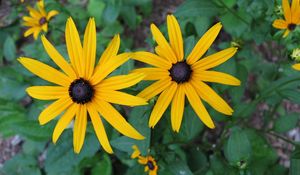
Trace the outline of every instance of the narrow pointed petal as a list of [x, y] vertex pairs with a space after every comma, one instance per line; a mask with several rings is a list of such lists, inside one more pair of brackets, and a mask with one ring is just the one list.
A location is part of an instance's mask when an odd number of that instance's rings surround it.
[[49, 13], [47, 15], [46, 19], [49, 21], [50, 19], [58, 14], [59, 14], [59, 12], [55, 10], [53, 10], [49, 11]]
[[82, 59], [83, 51], [79, 35], [76, 27], [74, 22], [71, 17], [69, 18], [68, 19], [66, 25], [65, 33], [65, 37], [67, 48], [68, 54], [70, 58], [72, 66], [76, 71], [78, 73], [79, 77], [83, 77], [84, 73], [85, 61]]
[[86, 132], [87, 120], [87, 110], [86, 105], [81, 105], [79, 106], [79, 110], [77, 110], [77, 112], [74, 125], [73, 136], [73, 141], [74, 151], [75, 153], [79, 153], [80, 152], [84, 142]]
[[77, 77], [76, 73], [70, 65], [63, 57], [55, 48], [46, 38], [44, 35], [41, 38], [43, 45], [46, 51], [51, 58], [71, 79], [76, 79]]
[[295, 64], [291, 67], [294, 69], [300, 71], [300, 63], [296, 63], [298, 64]]
[[161, 48], [162, 46], [163, 51], [167, 57], [172, 63], [176, 63], [177, 61], [176, 56], [174, 52], [165, 38], [158, 28], [157, 28], [155, 24], [151, 24], [151, 31], [154, 38], [157, 43]]
[[228, 74], [220, 72], [214, 71], [198, 71], [200, 72], [195, 72], [193, 75], [195, 78], [206, 82], [213, 82], [228, 85], [238, 86], [242, 83], [239, 82], [241, 81], [236, 78]]
[[286, 29], [283, 35], [283, 38], [286, 38], [290, 32], [290, 30], [287, 29], [287, 31]]
[[46, 23], [41, 26], [41, 27], [44, 32], [47, 32], [48, 30], [48, 23]]
[[97, 101], [96, 99], [96, 106], [95, 106], [100, 114], [102, 115], [105, 120], [117, 130], [124, 135], [131, 138], [135, 139], [140, 140], [144, 139], [144, 137], [126, 121], [116, 109], [110, 104], [102, 100], [98, 99]]
[[37, 18], [38, 19], [42, 17], [42, 15], [35, 9], [29, 6], [27, 6], [27, 8], [29, 12], [30, 16], [34, 17], [32, 18]]
[[291, 10], [289, 2], [289, 0], [282, 0], [282, 5], [285, 18], [287, 22], [287, 23], [291, 23], [292, 16], [291, 15]]
[[168, 78], [170, 73], [169, 72], [169, 71], [164, 69], [158, 68], [138, 68], [140, 69], [136, 69], [130, 72], [135, 73], [143, 73], [144, 75], [144, 76], [143, 80], [157, 80], [164, 79]]
[[22, 17], [22, 19], [26, 22], [31, 23], [33, 25], [39, 25], [38, 20], [37, 20], [34, 18], [26, 16]]
[[84, 56], [83, 57], [85, 60], [85, 72], [84, 76], [87, 80], [88, 79], [92, 76], [94, 69], [96, 53], [96, 28], [94, 18], [90, 18], [90, 19], [87, 25], [84, 36], [83, 53]]
[[145, 100], [145, 99], [131, 95], [130, 95], [126, 93], [117, 91], [109, 90], [103, 90], [101, 89], [97, 92], [96, 92], [95, 96], [100, 99], [104, 100], [104, 101], [116, 104], [131, 106], [135, 106], [146, 105], [147, 103]]
[[105, 63], [111, 58], [117, 55], [120, 45], [120, 38], [119, 34], [115, 35], [114, 37], [109, 44], [101, 56], [99, 61], [99, 65], [103, 65]]
[[56, 101], [50, 105], [45, 109], [41, 112], [38, 119], [40, 124], [43, 125], [47, 123], [53, 119], [60, 114], [73, 103], [69, 96], [64, 97]]
[[99, 115], [96, 109], [96, 108], [93, 103], [89, 103], [87, 106], [87, 107], [94, 129], [95, 132], [99, 142], [104, 150], [112, 155], [113, 151], [109, 142], [104, 126], [102, 120]]
[[143, 91], [138, 94], [137, 96], [141, 97], [147, 100], [148, 100], [160, 93], [166, 89], [171, 85], [171, 78], [169, 77], [166, 79], [164, 79], [157, 81], [143, 90]]
[[68, 93], [68, 88], [59, 86], [33, 86], [26, 89], [26, 90], [29, 95], [34, 98], [42, 100], [54, 100], [62, 98], [66, 96], [69, 92]]
[[136, 52], [132, 54], [132, 58], [139, 61], [149, 64], [153, 66], [155, 66], [159, 68], [166, 69], [170, 69], [172, 65], [171, 62], [169, 62], [162, 58], [154, 54], [153, 53], [140, 51], [141, 52]]
[[206, 32], [197, 43], [194, 48], [191, 52], [187, 58], [187, 63], [191, 65], [192, 64], [194, 63], [202, 57], [210, 47], [218, 35], [222, 27], [221, 23], [217, 23]]
[[[173, 99], [172, 101], [171, 114], [171, 120], [172, 128], [175, 132], [179, 132], [179, 131], [181, 124], [183, 116], [184, 110], [185, 96], [184, 89], [183, 85], [179, 84]], [[187, 117], [189, 117], [188, 115]]]
[[190, 104], [194, 110], [197, 115], [200, 119], [207, 127], [211, 128], [215, 128], [215, 126], [210, 116], [205, 107], [201, 101], [197, 93], [193, 87], [188, 83], [184, 83], [185, 93]]
[[142, 80], [144, 79], [145, 75], [142, 73], [131, 73], [127, 75], [122, 75], [116, 76], [109, 78], [106, 79], [100, 82], [100, 83], [94, 88], [99, 89], [97, 88], [102, 89], [117, 90], [127, 88], [132, 86], [136, 84]]
[[216, 53], [206, 57], [202, 59], [201, 59], [192, 65], [192, 69], [195, 70], [195, 69], [200, 70], [206, 70], [217, 66], [225, 62], [233, 56], [237, 52], [237, 48], [233, 47], [227, 49], [225, 49]]
[[29, 29], [25, 31], [24, 36], [25, 37], [27, 37], [32, 34], [37, 30], [40, 30], [36, 27], [33, 27], [29, 28]]
[[177, 61], [182, 61], [184, 56], [183, 45], [183, 41], [180, 26], [174, 15], [168, 15], [167, 18], [167, 24], [168, 32], [170, 43], [171, 46], [177, 57]]
[[155, 53], [159, 56], [167, 61], [172, 63], [172, 60], [169, 59], [167, 54], [164, 50], [164, 48], [160, 46], [156, 46], [155, 49]]
[[280, 29], [287, 29], [288, 25], [286, 21], [281, 19], [277, 19], [273, 22], [272, 26], [275, 28]]
[[298, 22], [299, 18], [300, 5], [300, 1], [298, 0], [292, 0], [291, 11], [292, 15], [291, 13], [292, 19], [291, 18], [292, 22], [292, 23], [296, 24]]
[[42, 28], [41, 30], [41, 27], [37, 27], [33, 34], [34, 40], [37, 40], [38, 37], [40, 32], [41, 32]]
[[53, 68], [39, 61], [29, 58], [22, 57], [17, 60], [24, 66], [24, 67], [34, 74], [38, 76], [43, 79], [56, 84], [67, 87], [69, 86], [72, 80], [69, 77]]
[[99, 68], [95, 70], [94, 74], [93, 75], [90, 80], [93, 86], [94, 85], [98, 84], [100, 82], [113, 71], [123, 64], [124, 63], [130, 58], [131, 54], [129, 53], [123, 53], [121, 54], [120, 54], [111, 58], [105, 64], [97, 66], [99, 67]]
[[218, 94], [210, 87], [206, 84], [200, 81], [197, 81], [193, 80], [191, 81], [192, 85], [200, 97], [210, 105], [217, 111], [226, 115], [232, 115], [233, 111], [233, 110]]
[[162, 92], [157, 101], [154, 107], [150, 116], [149, 123], [149, 127], [151, 127], [153, 128], [161, 118], [163, 114], [171, 102], [171, 100], [172, 100], [177, 88], [177, 83], [173, 82], [172, 83], [169, 88], [168, 88]]
[[72, 104], [61, 117], [58, 121], [53, 132], [52, 139], [53, 143], [56, 143], [58, 139], [63, 132], [68, 126], [70, 124], [79, 108], [79, 105], [75, 104]]

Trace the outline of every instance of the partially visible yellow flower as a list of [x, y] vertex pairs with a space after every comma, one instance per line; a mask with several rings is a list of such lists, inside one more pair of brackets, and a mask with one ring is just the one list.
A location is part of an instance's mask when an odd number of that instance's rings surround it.
[[133, 145], [132, 147], [134, 151], [133, 152], [131, 156], [132, 159], [138, 158], [138, 162], [143, 165], [145, 165], [145, 169], [144, 167], [145, 172], [149, 172], [149, 175], [157, 175], [158, 167], [158, 166], [154, 158], [150, 155], [145, 156], [141, 156], [141, 153], [139, 149], [136, 145]]
[[43, 100], [57, 100], [43, 110], [39, 116], [39, 123], [43, 125], [54, 119], [59, 115], [63, 113], [57, 123], [53, 132], [52, 140], [55, 144], [66, 127], [74, 120], [73, 139], [74, 151], [79, 154], [84, 142], [88, 118], [90, 118], [97, 137], [104, 150], [109, 153], [113, 153], [103, 123], [103, 118], [123, 135], [140, 140], [145, 138], [124, 119], [120, 113], [110, 103], [132, 106], [143, 105], [147, 104], [144, 99], [119, 91], [120, 90], [134, 85], [143, 79], [145, 75], [138, 73], [134, 73], [127, 75], [123, 75], [106, 78], [112, 72], [128, 60], [131, 54], [127, 53], [118, 54], [120, 43], [120, 39], [119, 34], [115, 36], [101, 56], [97, 65], [95, 60], [96, 54], [96, 30], [94, 18], [89, 19], [85, 32], [82, 46], [77, 29], [72, 18], [68, 18], [66, 26], [65, 37], [68, 54], [71, 63], [69, 64], [48, 40], [43, 35], [41, 38], [46, 52], [62, 71], [59, 71], [37, 60], [29, 58], [20, 58], [19, 61], [22, 65], [34, 74], [45, 80], [56, 84], [56, 86], [37, 86], [29, 87], [26, 91], [31, 97]]
[[296, 26], [300, 24], [300, 4], [299, 0], [292, 0], [292, 4], [290, 7], [289, 0], [282, 0], [282, 5], [285, 19], [276, 19], [272, 24], [274, 28], [285, 30], [283, 37], [285, 37], [292, 31], [296, 28]]
[[300, 63], [296, 63], [298, 64], [295, 64], [291, 67], [294, 69], [298, 71], [300, 71]]
[[240, 81], [231, 75], [216, 71], [209, 70], [223, 63], [232, 57], [237, 52], [237, 48], [232, 47], [202, 58], [214, 41], [222, 27], [221, 23], [217, 23], [206, 32], [198, 42], [186, 59], [184, 57], [184, 49], [183, 40], [180, 27], [176, 19], [173, 15], [167, 15], [167, 26], [170, 43], [169, 44], [158, 28], [153, 24], [151, 24], [151, 32], [158, 45], [155, 49], [157, 54], [146, 52], [137, 52], [132, 55], [133, 59], [155, 66], [150, 68], [139, 68], [132, 72], [143, 73], [147, 76], [143, 80], [157, 80], [151, 85], [137, 95], [148, 100], [157, 95], [160, 94], [150, 116], [149, 123], [149, 127], [154, 127], [158, 122], [169, 105], [171, 104], [171, 121], [172, 127], [175, 132], [179, 132], [183, 116], [185, 104], [185, 96], [194, 110], [203, 123], [210, 128], [214, 128], [215, 126], [202, 101], [203, 100], [210, 104], [213, 108], [222, 113], [228, 115], [232, 115], [233, 109], [205, 82], [211, 82], [236, 86], [240, 85]]
[[24, 34], [24, 37], [27, 37], [32, 34], [35, 40], [37, 39], [40, 32], [42, 31], [47, 32], [48, 30], [48, 24], [51, 18], [58, 14], [59, 12], [55, 10], [51, 10], [50, 12], [46, 12], [44, 5], [44, 1], [42, 0], [38, 2], [37, 1], [37, 5], [38, 9], [35, 9], [29, 6], [27, 8], [29, 11], [30, 16], [24, 16], [23, 18], [24, 22], [23, 25], [28, 27], [30, 28], [26, 30]]

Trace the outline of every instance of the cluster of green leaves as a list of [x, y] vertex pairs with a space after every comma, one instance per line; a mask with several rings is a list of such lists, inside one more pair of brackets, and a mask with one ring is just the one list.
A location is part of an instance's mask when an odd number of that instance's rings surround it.
[[[19, 56], [25, 56], [34, 58], [54, 66], [44, 50], [40, 40], [34, 41], [23, 38], [21, 31], [21, 18], [19, 14], [26, 13], [24, 4], [20, 5], [18, 0], [11, 1], [11, 10], [7, 17], [8, 21], [0, 30], [0, 36], [4, 42], [0, 44], [0, 128], [1, 136], [7, 137], [18, 134], [23, 138], [22, 150], [19, 154], [6, 162], [0, 173], [12, 175], [25, 174], [45, 174], [49, 175], [80, 174], [125, 174], [130, 175], [144, 173], [143, 167], [135, 160], [129, 159], [132, 152], [132, 145], [138, 145], [143, 155], [152, 154], [157, 161], [159, 168], [158, 174], [165, 175], [180, 174], [190, 175], [194, 174], [219, 175], [229, 174], [282, 175], [289, 173], [295, 175], [300, 172], [300, 150], [299, 143], [290, 141], [281, 135], [297, 127], [299, 120], [299, 114], [286, 110], [283, 100], [299, 104], [300, 95], [299, 88], [300, 74], [291, 68], [293, 61], [289, 56], [293, 50], [300, 45], [300, 32], [298, 28], [285, 39], [282, 38], [282, 31], [272, 28], [272, 21], [281, 16], [275, 12], [282, 1], [260, 0], [186, 0], [176, 9], [175, 14], [179, 21], [183, 33], [185, 46], [185, 55], [189, 53], [195, 44], [208, 28], [218, 21], [222, 21], [223, 29], [219, 37], [207, 53], [213, 53], [217, 50], [223, 49], [233, 45], [239, 47], [238, 53], [231, 59], [216, 69], [238, 77], [243, 84], [238, 87], [211, 85], [216, 91], [227, 99], [235, 111], [232, 117], [228, 117], [216, 112], [210, 107], [206, 105], [217, 126], [215, 131], [208, 130], [201, 122], [190, 106], [186, 104], [182, 125], [179, 133], [173, 133], [170, 123], [170, 109], [168, 109], [155, 129], [148, 128], [148, 119], [156, 99], [152, 99], [148, 106], [136, 107], [127, 111], [124, 107], [116, 106], [132, 125], [147, 138], [141, 142], [120, 135], [105, 123], [115, 154], [110, 156], [102, 150], [95, 136], [92, 126], [88, 125], [86, 140], [82, 152], [77, 155], [73, 153], [72, 144], [72, 129], [68, 129], [63, 134], [56, 145], [51, 144], [51, 136], [56, 120], [44, 126], [38, 125], [37, 116], [49, 102], [33, 100], [26, 96], [25, 88], [31, 85], [40, 85], [46, 83], [31, 74], [19, 65], [15, 59]], [[50, 23], [50, 27], [47, 36], [61, 53], [67, 58], [63, 32], [66, 20], [70, 15], [74, 19], [79, 31], [83, 32], [89, 17], [95, 17], [97, 28], [97, 59], [113, 35], [120, 33], [122, 38], [121, 51], [133, 50], [133, 39], [121, 33], [126, 29], [133, 31], [140, 25], [142, 20], [151, 14], [152, 6], [152, 0], [91, 0], [87, 1], [73, 0], [65, 3], [49, 0], [45, 0], [47, 10], [55, 9], [61, 12]], [[294, 145], [294, 150], [290, 157], [290, 169], [278, 164], [279, 156], [267, 138], [271, 135]], [[125, 74], [134, 68], [134, 61], [129, 61], [112, 74]], [[250, 125], [257, 114], [259, 104], [266, 104], [269, 108], [260, 112], [258, 126]], [[150, 82], [143, 82], [138, 85], [129, 89], [130, 93], [135, 94], [145, 88]], [[166, 24], [159, 26], [167, 37]], [[149, 33], [148, 42], [152, 38]]]

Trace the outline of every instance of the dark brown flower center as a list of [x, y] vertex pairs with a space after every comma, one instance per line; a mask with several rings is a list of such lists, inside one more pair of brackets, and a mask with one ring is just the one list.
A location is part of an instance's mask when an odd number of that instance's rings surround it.
[[79, 78], [81, 79], [77, 79], [72, 82], [69, 88], [69, 95], [73, 101], [74, 102], [80, 104], [84, 104], [91, 101], [93, 97], [94, 93], [94, 90], [88, 81], [83, 79], [84, 78]]
[[288, 25], [288, 29], [291, 31], [295, 30], [296, 26], [297, 25], [292, 23]]
[[171, 69], [169, 70], [172, 80], [178, 83], [182, 83], [187, 82], [190, 78], [192, 71], [192, 70], [189, 64], [186, 63], [186, 61], [181, 61], [183, 62], [178, 62], [172, 65]]
[[154, 170], [155, 168], [155, 167], [152, 161], [148, 160], [147, 165], [150, 170]]
[[45, 24], [47, 21], [48, 20], [44, 17], [42, 17], [41, 19], [40, 17], [39, 24], [41, 25]]

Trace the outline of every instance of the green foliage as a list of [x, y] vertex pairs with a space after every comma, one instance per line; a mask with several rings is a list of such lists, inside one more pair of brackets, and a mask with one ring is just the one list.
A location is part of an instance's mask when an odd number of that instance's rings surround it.
[[[170, 106], [154, 129], [148, 127], [149, 116], [158, 97], [151, 98], [148, 105], [136, 107], [115, 106], [119, 111], [146, 139], [136, 140], [121, 135], [105, 123], [107, 134], [114, 151], [112, 155], [107, 154], [101, 147], [89, 121], [84, 146], [79, 155], [73, 152], [73, 136], [72, 129], [66, 129], [55, 145], [51, 140], [56, 120], [42, 126], [38, 122], [39, 113], [52, 102], [35, 100], [27, 95], [26, 88], [33, 85], [48, 85], [50, 84], [33, 75], [18, 63], [17, 58], [22, 56], [33, 58], [58, 68], [47, 54], [39, 37], [35, 42], [31, 37], [24, 38], [23, 33], [27, 28], [22, 25], [22, 16], [27, 15], [26, 5], [33, 5], [34, 1], [26, 1], [22, 4], [17, 0], [1, 2], [0, 15], [0, 77], [0, 135], [2, 139], [17, 135], [21, 138], [21, 150], [0, 168], [0, 175], [80, 175], [85, 174], [100, 175], [135, 175], [146, 174], [143, 166], [129, 156], [133, 153], [132, 145], [137, 145], [143, 156], [152, 155], [158, 163], [158, 175], [287, 175], [298, 175], [300, 171], [300, 152], [299, 141], [288, 138], [288, 133], [299, 130], [299, 115], [300, 93], [299, 85], [300, 79], [299, 73], [290, 67], [297, 62], [291, 57], [293, 50], [300, 47], [300, 30], [299, 26], [286, 38], [282, 38], [283, 32], [272, 27], [273, 20], [284, 17], [278, 11], [282, 0], [185, 0], [179, 5], [166, 6], [167, 2], [176, 3], [174, 1], [128, 0], [93, 0], [83, 1], [77, 0], [63, 1], [45, 0], [46, 11], [57, 10], [61, 12], [50, 21], [49, 30], [45, 35], [61, 54], [69, 60], [65, 43], [64, 32], [67, 18], [72, 17], [82, 38], [89, 17], [95, 17], [97, 32], [97, 61], [114, 35], [120, 34], [121, 44], [119, 53], [137, 50], [153, 50], [155, 46], [148, 24], [156, 23], [168, 40], [165, 15], [170, 12], [174, 13], [181, 27], [184, 43], [184, 54], [186, 58], [204, 33], [217, 22], [221, 22], [223, 27], [218, 37], [204, 56], [232, 46], [238, 47], [238, 52], [228, 61], [214, 69], [237, 77], [241, 82], [241, 86], [235, 87], [221, 85], [214, 83], [207, 83], [234, 109], [233, 116], [226, 116], [216, 111], [202, 99], [216, 125], [214, 130], [209, 129], [203, 124], [186, 99], [184, 115], [179, 133], [175, 133], [171, 128]], [[130, 59], [110, 75], [127, 74], [142, 65]], [[153, 82], [145, 81], [124, 91], [136, 95]], [[282, 147], [283, 151], [274, 146], [279, 141], [291, 145]], [[290, 162], [283, 164], [282, 151]], [[142, 40], [149, 44], [143, 48]], [[2, 3], [6, 10], [2, 12]]]

